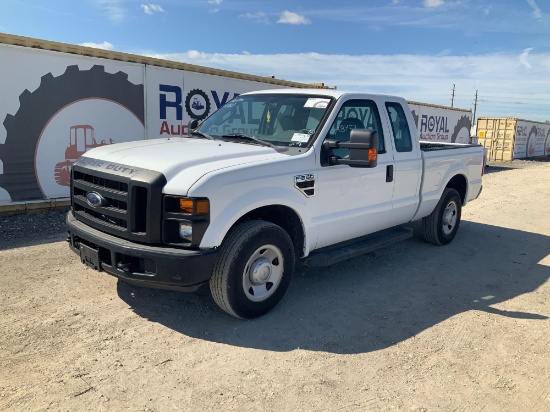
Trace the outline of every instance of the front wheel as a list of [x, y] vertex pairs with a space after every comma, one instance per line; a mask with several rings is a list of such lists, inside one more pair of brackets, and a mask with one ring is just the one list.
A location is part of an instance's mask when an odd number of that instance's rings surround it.
[[267, 222], [254, 220], [241, 223], [231, 229], [221, 245], [210, 282], [210, 288], [213, 298], [220, 308], [229, 314], [239, 318], [250, 319], [263, 315], [277, 305], [284, 295], [290, 283], [294, 271], [295, 259], [293, 244], [287, 232], [277, 225]]
[[422, 237], [428, 242], [437, 245], [445, 245], [451, 242], [457, 233], [460, 224], [461, 214], [461, 199], [457, 190], [450, 188], [446, 188], [443, 193], [442, 196], [433, 212], [428, 216], [422, 219]]

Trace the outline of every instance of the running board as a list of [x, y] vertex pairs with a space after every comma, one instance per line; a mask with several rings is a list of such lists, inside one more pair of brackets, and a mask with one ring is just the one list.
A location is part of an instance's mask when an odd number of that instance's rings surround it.
[[365, 236], [322, 248], [313, 252], [303, 261], [305, 265], [312, 267], [320, 267], [330, 265], [365, 254], [390, 245], [413, 237], [413, 229], [408, 227], [399, 227], [381, 231]]

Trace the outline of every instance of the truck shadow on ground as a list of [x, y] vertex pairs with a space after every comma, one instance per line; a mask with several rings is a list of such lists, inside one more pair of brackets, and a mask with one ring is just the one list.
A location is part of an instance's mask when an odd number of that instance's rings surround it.
[[484, 174], [488, 174], [500, 172], [517, 169], [517, 167], [508, 166], [496, 165], [487, 165], [484, 170]]
[[435, 247], [415, 238], [376, 253], [360, 257], [326, 268], [309, 268], [299, 265], [289, 291], [278, 307], [263, 317], [248, 322], [232, 318], [217, 308], [211, 297], [207, 286], [192, 294], [140, 288], [118, 281], [118, 295], [140, 316], [191, 337], [235, 346], [275, 351], [290, 351], [297, 348], [343, 354], [361, 353], [383, 349], [408, 339], [455, 315], [471, 310], [484, 311], [495, 315], [528, 320], [534, 322], [545, 321], [550, 313], [535, 313], [503, 310], [492, 306], [537, 289], [550, 279], [550, 266], [540, 263], [550, 252], [550, 237], [526, 232], [469, 222], [462, 222], [462, 226], [454, 242], [445, 247]]

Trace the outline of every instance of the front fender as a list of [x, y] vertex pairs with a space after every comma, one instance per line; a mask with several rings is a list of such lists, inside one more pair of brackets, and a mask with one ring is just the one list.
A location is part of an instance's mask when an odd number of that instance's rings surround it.
[[[256, 188], [238, 196], [230, 201], [226, 198], [219, 197], [211, 198], [211, 222], [203, 237], [200, 247], [205, 248], [219, 247], [227, 233], [231, 228], [241, 217], [254, 210], [262, 207], [278, 205], [288, 207], [296, 212], [301, 222], [305, 236], [304, 243], [304, 253], [307, 254], [314, 243], [315, 236], [312, 232], [311, 215], [308, 209], [308, 199], [302, 194], [294, 189], [285, 188], [270, 186]], [[218, 200], [227, 206], [219, 209], [216, 204]]]

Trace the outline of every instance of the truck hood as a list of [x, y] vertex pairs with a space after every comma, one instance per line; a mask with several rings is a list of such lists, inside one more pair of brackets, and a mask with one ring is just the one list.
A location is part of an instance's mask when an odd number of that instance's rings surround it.
[[168, 181], [181, 173], [185, 173], [185, 181], [189, 187], [206, 173], [223, 168], [249, 163], [263, 161], [273, 158], [279, 158], [284, 155], [269, 147], [252, 144], [192, 138], [166, 138], [131, 142], [102, 146], [88, 151], [83, 157], [130, 166], [135, 168], [152, 170], [162, 173]]

